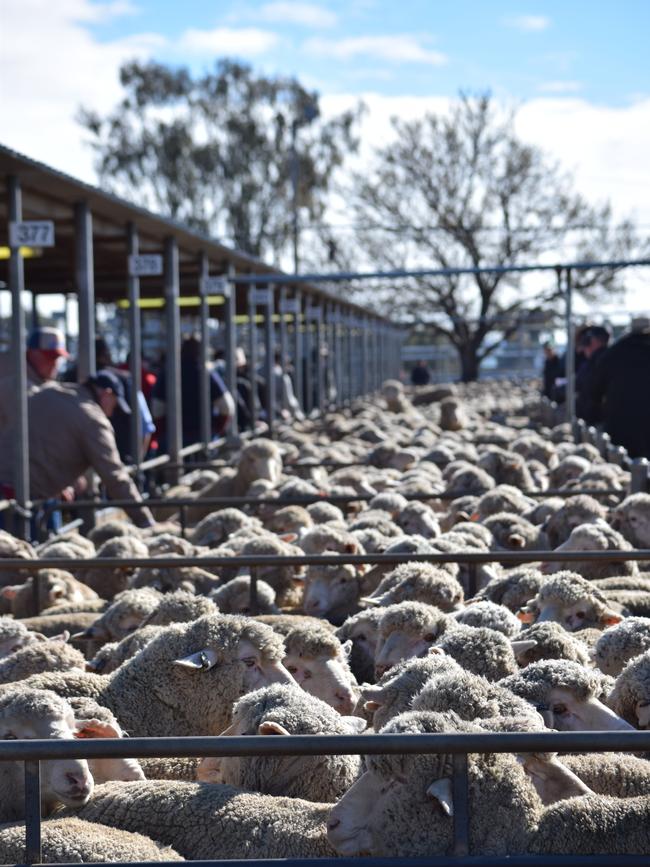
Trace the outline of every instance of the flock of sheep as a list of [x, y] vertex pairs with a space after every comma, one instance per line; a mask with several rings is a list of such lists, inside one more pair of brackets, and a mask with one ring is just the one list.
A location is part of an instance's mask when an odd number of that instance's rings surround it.
[[[330, 734], [650, 730], [650, 574], [647, 562], [593, 560], [506, 565], [499, 557], [506, 551], [600, 551], [650, 549], [650, 494], [628, 494], [629, 474], [604, 460], [592, 445], [574, 443], [568, 425], [545, 428], [533, 389], [478, 386], [424, 388], [409, 397], [398, 382], [388, 381], [378, 398], [282, 429], [277, 441], [253, 440], [242, 448], [232, 468], [196, 469], [166, 493], [193, 499], [186, 538], [168, 507], [151, 530], [139, 530], [124, 516], [99, 523], [86, 538], [72, 532], [34, 548], [0, 532], [0, 557], [25, 561], [14, 573], [0, 569], [0, 735], [3, 739]], [[446, 855], [452, 851], [454, 806], [450, 754], [54, 760], [42, 761], [43, 860], [58, 862], [310, 857]], [[538, 854], [650, 854], [650, 754], [610, 753], [471, 754], [468, 763], [471, 855]], [[5, 761], [0, 787], [0, 862], [24, 861], [23, 763]], [[398, 566], [318, 565], [303, 569], [283, 562], [283, 555], [398, 553]], [[471, 580], [466, 564], [410, 561], [410, 554], [492, 552], [495, 560], [480, 565]], [[258, 569], [256, 612], [251, 613], [251, 572], [238, 566], [238, 556], [278, 555], [277, 563]], [[255, 509], [212, 509], [205, 499], [245, 495], [272, 500]], [[121, 559], [194, 557], [193, 566], [133, 569]], [[66, 559], [115, 558], [115, 568], [66, 571]], [[322, 500], [303, 507], [283, 500], [324, 495], [351, 496], [345, 510]], [[61, 559], [60, 570], [31, 567], [35, 557]], [[217, 569], [201, 559], [217, 555], [233, 562]]]

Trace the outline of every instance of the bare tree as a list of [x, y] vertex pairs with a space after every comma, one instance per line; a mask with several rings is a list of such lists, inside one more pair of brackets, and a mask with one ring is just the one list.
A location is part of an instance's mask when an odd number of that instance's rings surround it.
[[[568, 240], [574, 260], [591, 261], [628, 258], [639, 246], [631, 222], [614, 223], [609, 204], [593, 206], [573, 190], [571, 179], [542, 151], [517, 139], [512, 116], [501, 118], [489, 95], [470, 97], [463, 94], [447, 116], [428, 115], [414, 122], [392, 121], [396, 138], [376, 151], [370, 170], [354, 178], [351, 200], [356, 226], [356, 247], [364, 252], [365, 263], [381, 269], [448, 268], [516, 265], [548, 261]], [[448, 276], [377, 285], [367, 294], [382, 311], [396, 315], [404, 322], [428, 322], [433, 332], [446, 336], [459, 354], [464, 382], [477, 378], [482, 361], [533, 314], [547, 310], [560, 301], [557, 282], [552, 272], [534, 294], [522, 290], [521, 276], [502, 273]], [[575, 289], [592, 300], [623, 289], [619, 273], [605, 268], [575, 273]]]

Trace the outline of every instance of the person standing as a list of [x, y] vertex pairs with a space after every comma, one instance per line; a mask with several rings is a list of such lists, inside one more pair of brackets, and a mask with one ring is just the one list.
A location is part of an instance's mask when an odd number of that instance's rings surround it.
[[639, 317], [632, 320], [630, 330], [599, 356], [590, 386], [590, 397], [596, 409], [597, 420], [602, 422], [604, 429], [610, 436], [614, 445], [625, 447], [631, 457], [650, 457], [650, 317]]
[[576, 373], [575, 381], [576, 403], [576, 414], [578, 418], [582, 418], [587, 424], [592, 425], [598, 421], [598, 407], [594, 404], [593, 395], [593, 378], [599, 360], [606, 350], [610, 339], [610, 333], [604, 326], [590, 326], [581, 334], [579, 347], [584, 358], [584, 362]]
[[411, 372], [410, 379], [413, 386], [421, 386], [428, 385], [431, 379], [431, 375], [425, 360], [418, 360]]
[[557, 353], [553, 344], [550, 341], [543, 344], [543, 349], [545, 358], [542, 376], [542, 394], [550, 400], [556, 400], [556, 379], [561, 379], [564, 375], [564, 365], [563, 360]]

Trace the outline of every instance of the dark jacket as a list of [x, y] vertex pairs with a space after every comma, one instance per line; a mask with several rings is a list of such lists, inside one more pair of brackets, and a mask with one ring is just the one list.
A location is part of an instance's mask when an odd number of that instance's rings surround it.
[[608, 349], [603, 346], [596, 350], [590, 358], [585, 360], [576, 374], [575, 384], [576, 394], [576, 415], [590, 425], [596, 424], [600, 418], [600, 407], [595, 403], [594, 388], [594, 377], [600, 359]]
[[606, 431], [616, 445], [624, 446], [632, 457], [650, 457], [650, 332], [645, 331], [628, 334], [622, 337], [601, 355], [594, 371], [591, 392], [594, 405]]
[[564, 377], [564, 359], [557, 355], [545, 360], [543, 371], [543, 385], [542, 394], [552, 400], [557, 400], [557, 392], [555, 384], [555, 379]]
[[425, 366], [415, 366], [412, 370], [410, 375], [411, 383], [416, 386], [425, 385], [429, 384], [431, 376], [429, 369]]

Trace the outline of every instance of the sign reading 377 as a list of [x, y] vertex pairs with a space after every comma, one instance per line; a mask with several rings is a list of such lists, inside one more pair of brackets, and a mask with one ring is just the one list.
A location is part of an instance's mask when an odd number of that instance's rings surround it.
[[44, 220], [46, 221], [14, 221], [9, 224], [9, 241], [10, 247], [17, 248], [22, 246], [43, 247], [51, 247], [55, 245], [54, 221]]

